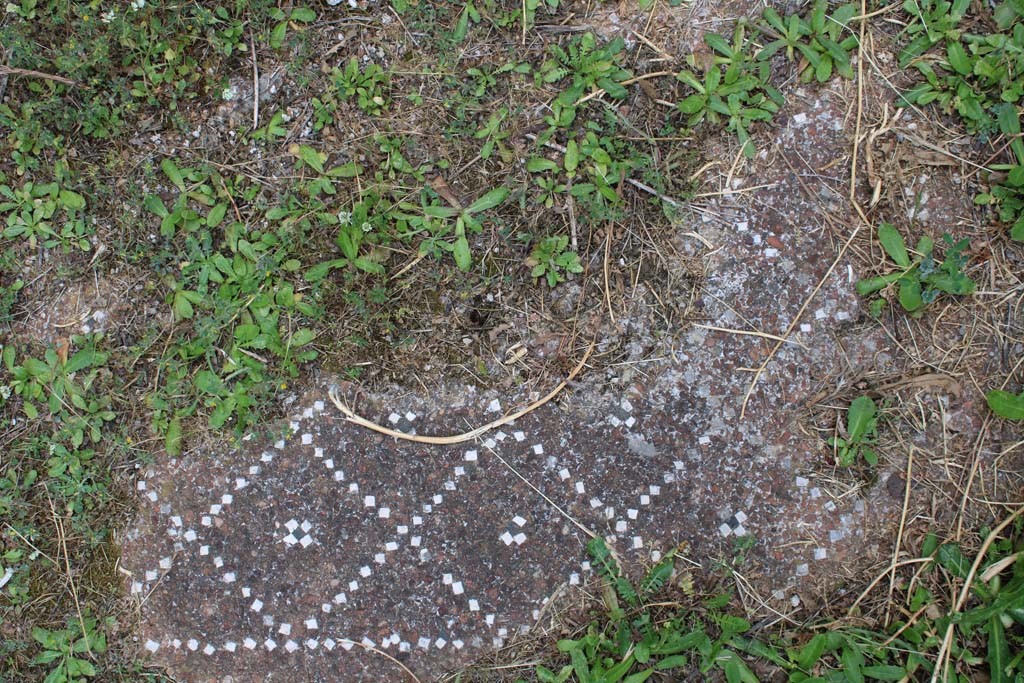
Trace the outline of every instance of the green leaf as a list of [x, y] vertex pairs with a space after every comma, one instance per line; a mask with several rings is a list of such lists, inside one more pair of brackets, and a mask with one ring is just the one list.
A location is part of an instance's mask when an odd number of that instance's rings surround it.
[[640, 592], [642, 597], [646, 598], [660, 590], [668, 581], [671, 577], [674, 569], [674, 555], [670, 555], [655, 565], [647, 574], [640, 583]]
[[305, 164], [320, 174], [324, 174], [324, 168], [320, 153], [313, 148], [307, 145], [293, 144], [289, 146], [289, 153], [298, 158]]
[[681, 113], [693, 115], [706, 110], [707, 106], [706, 98], [702, 95], [695, 94], [687, 97], [677, 104], [677, 108]]
[[528, 160], [526, 164], [526, 170], [532, 173], [548, 171], [555, 171], [559, 170], [559, 166], [554, 161], [541, 157], [535, 157]]
[[856, 645], [848, 643], [841, 653], [840, 660], [847, 683], [864, 683], [864, 676], [862, 669], [864, 662], [864, 657], [862, 653]]
[[202, 392], [207, 394], [216, 395], [220, 394], [224, 387], [223, 383], [218, 375], [212, 371], [208, 370], [204, 370], [197, 373], [193, 381], [194, 386]]
[[454, 243], [453, 254], [456, 264], [461, 271], [468, 271], [472, 264], [471, 256], [467, 238], [461, 235]]
[[59, 194], [59, 198], [62, 205], [67, 208], [76, 210], [85, 208], [86, 204], [84, 197], [77, 193], [70, 190], [61, 189]]
[[1012, 226], [1010, 233], [1012, 241], [1024, 241], [1024, 216]]
[[288, 24], [284, 21], [277, 23], [272, 31], [269, 39], [269, 43], [272, 49], [279, 49], [283, 44], [286, 35]]
[[861, 669], [865, 677], [883, 681], [899, 681], [904, 679], [908, 674], [906, 668], [902, 666], [890, 665], [876, 665], [872, 666], [866, 666]]
[[711, 33], [707, 33], [704, 37], [706, 44], [721, 55], [728, 58], [734, 58], [735, 54], [724, 38], [717, 34]]
[[223, 203], [219, 203], [212, 208], [209, 213], [206, 220], [207, 226], [213, 228], [217, 227], [223, 220], [226, 214], [227, 205]]
[[332, 270], [336, 268], [341, 267], [347, 264], [347, 260], [343, 259], [336, 259], [324, 262], [311, 267], [307, 270], [304, 276], [307, 281], [312, 282], [322, 280]]
[[898, 265], [903, 268], [910, 268], [911, 262], [903, 239], [898, 230], [890, 223], [884, 222], [880, 224], [877, 232], [878, 238], [883, 248], [892, 260]]
[[685, 668], [689, 662], [687, 655], [672, 655], [662, 658], [655, 666], [655, 670], [668, 670], [674, 668]]
[[564, 159], [564, 165], [565, 169], [568, 174], [573, 174], [578, 167], [580, 157], [579, 146], [576, 140], [568, 140], [566, 147], [566, 151]]
[[969, 571], [970, 562], [962, 555], [959, 545], [954, 543], [946, 543], [939, 547], [936, 555], [936, 559], [941, 566], [958, 578], [966, 578]]
[[988, 647], [987, 658], [990, 668], [991, 683], [1010, 683], [1012, 679], [1007, 670], [1010, 653], [1003, 624], [1001, 620], [1001, 616], [997, 614], [990, 618], [988, 626]]
[[73, 675], [90, 676], [96, 676], [96, 670], [92, 663], [87, 660], [76, 658], [70, 658], [68, 661], [68, 669], [70, 674], [74, 671]]
[[1024, 393], [1016, 395], [1000, 390], [991, 390], [986, 395], [986, 400], [991, 410], [999, 416], [1008, 419], [1016, 421], [1024, 420]]
[[948, 40], [946, 48], [947, 60], [950, 66], [960, 74], [965, 76], [970, 75], [973, 70], [973, 65], [966, 52], [962, 44], [956, 40]]
[[647, 669], [631, 674], [623, 680], [623, 683], [642, 683], [648, 679], [654, 671], [653, 669]]
[[314, 10], [300, 7], [293, 10], [290, 16], [291, 20], [304, 23], [309, 23], [316, 20], [316, 14]]
[[83, 349], [74, 354], [64, 365], [64, 372], [70, 374], [91, 366], [102, 364], [107, 358], [106, 354], [98, 352], [93, 349]]
[[459, 210], [452, 207], [438, 206], [427, 206], [423, 208], [424, 214], [431, 217], [447, 219], [457, 216], [460, 212]]
[[850, 443], [857, 443], [869, 432], [873, 423], [877, 410], [875, 402], [867, 396], [860, 396], [851, 403], [847, 416], [847, 430]]
[[507, 199], [509, 195], [509, 191], [508, 187], [497, 187], [491, 190], [485, 195], [471, 204], [466, 209], [466, 213], [471, 214], [492, 209], [499, 205]]
[[300, 347], [310, 343], [315, 339], [316, 333], [312, 330], [308, 328], [302, 328], [298, 330], [291, 336], [290, 341], [291, 346], [296, 347]]
[[210, 426], [216, 429], [222, 427], [230, 418], [235, 409], [237, 402], [234, 397], [230, 396], [222, 400], [218, 401], [210, 415], [208, 422]]
[[175, 292], [173, 299], [173, 303], [172, 307], [176, 317], [179, 319], [191, 319], [194, 314], [194, 309], [185, 291], [181, 290]]
[[900, 304], [906, 311], [911, 312], [916, 311], [923, 307], [922, 288], [920, 280], [916, 277], [910, 276], [906, 276], [899, 279], [899, 291], [898, 296]]
[[384, 267], [380, 264], [367, 258], [359, 257], [353, 259], [352, 262], [357, 268], [371, 274], [377, 274], [375, 275], [383, 274], [385, 271]]
[[147, 194], [144, 198], [144, 207], [151, 212], [162, 218], [166, 217], [170, 214], [160, 198], [155, 195]]
[[797, 665], [804, 671], [810, 671], [819, 660], [825, 651], [827, 640], [826, 635], [819, 633], [813, 637], [800, 649], [797, 655], [796, 660]]
[[608, 78], [599, 78], [596, 84], [601, 88], [611, 97], [615, 99], [625, 99], [628, 95], [628, 90], [621, 84]]
[[165, 450], [168, 456], [175, 457], [181, 453], [182, 437], [182, 429], [180, 419], [176, 417], [169, 422], [165, 438]]
[[177, 188], [184, 192], [186, 188], [183, 175], [174, 162], [174, 161], [169, 158], [164, 158], [161, 162], [160, 166], [164, 173]]

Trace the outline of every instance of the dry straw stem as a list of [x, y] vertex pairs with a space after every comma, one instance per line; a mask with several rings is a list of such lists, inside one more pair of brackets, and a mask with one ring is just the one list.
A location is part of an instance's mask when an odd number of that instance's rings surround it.
[[377, 648], [364, 643], [342, 638], [335, 641], [360, 647], [368, 651], [381, 656], [387, 659], [397, 665], [416, 683], [421, 683], [420, 679], [403, 663], [389, 654]]
[[332, 387], [328, 393], [330, 399], [345, 417], [349, 421], [377, 432], [397, 439], [436, 445], [448, 445], [466, 442], [474, 439], [495, 428], [508, 424], [540, 407], [554, 398], [574, 379], [585, 366], [596, 345], [596, 338], [590, 345], [580, 361], [566, 377], [549, 393], [518, 411], [508, 414], [496, 420], [461, 434], [446, 436], [423, 436], [396, 431], [375, 423], [358, 415], [339, 399], [336, 388]]
[[76, 86], [78, 82], [64, 77], [33, 70], [17, 68], [4, 65], [0, 65], [0, 75], [9, 75], [24, 76], [32, 78], [37, 78], [46, 80], [50, 80], [70, 85]]

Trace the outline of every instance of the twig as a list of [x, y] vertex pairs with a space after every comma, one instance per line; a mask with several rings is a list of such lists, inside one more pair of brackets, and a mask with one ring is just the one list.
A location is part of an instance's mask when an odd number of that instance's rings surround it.
[[259, 76], [256, 52], [255, 43], [251, 33], [250, 34], [250, 45], [252, 58], [253, 80], [253, 128], [254, 132], [258, 128], [259, 114], [259, 101], [260, 97], [259, 86]]
[[892, 597], [895, 588], [896, 570], [896, 565], [899, 555], [905, 528], [911, 488], [914, 449], [911, 445], [908, 455], [904, 496], [899, 528], [893, 552], [893, 559], [891, 564], [890, 577], [888, 596], [886, 603], [886, 614], [884, 624], [888, 627], [891, 613]]
[[808, 347], [799, 341], [758, 331], [743, 330], [693, 323], [693, 326], [704, 329], [732, 334], [755, 336], [778, 341], [784, 343], [789, 343], [797, 345], [806, 350]]
[[383, 657], [389, 660], [400, 667], [411, 679], [417, 683], [421, 683], [420, 679], [403, 663], [389, 654], [375, 647], [366, 644], [362, 642], [353, 641], [349, 639], [341, 638], [335, 640], [341, 643], [345, 643], [361, 647], [366, 650]]
[[68, 586], [72, 595], [81, 629], [82, 637], [85, 644], [86, 652], [90, 658], [94, 658], [91, 648], [90, 641], [90, 635], [86, 628], [80, 604], [72, 575], [66, 541], [65, 531], [63, 525], [57, 517], [55, 508], [52, 499], [48, 497], [48, 501], [51, 511], [53, 521], [64, 557], [64, 562], [67, 575]]
[[54, 81], [74, 86], [79, 85], [76, 81], [64, 77], [33, 70], [17, 68], [4, 65], [0, 65], [0, 75], [4, 74], [17, 75]]
[[603, 268], [605, 297], [611, 322], [615, 325], [615, 318], [610, 297], [610, 282], [609, 269], [610, 251], [612, 236], [612, 226], [610, 223], [605, 230], [607, 230], [605, 247], [604, 251]]
[[462, 434], [446, 436], [422, 436], [400, 432], [372, 422], [358, 415], [345, 405], [338, 397], [336, 388], [331, 388], [328, 394], [330, 399], [349, 421], [377, 432], [397, 439], [437, 445], [447, 445], [465, 442], [476, 438], [490, 430], [512, 422], [550, 401], [568, 385], [582, 370], [596, 345], [596, 339], [591, 343], [583, 357], [574, 369], [548, 394], [518, 411], [481, 426]]

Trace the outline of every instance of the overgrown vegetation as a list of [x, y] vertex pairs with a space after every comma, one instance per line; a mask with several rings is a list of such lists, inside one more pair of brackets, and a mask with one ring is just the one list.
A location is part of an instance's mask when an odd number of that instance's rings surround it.
[[[751, 624], [744, 616], [731, 613], [735, 602], [728, 576], [719, 577], [718, 594], [700, 595], [693, 593], [691, 573], [677, 568], [674, 554], [653, 566], [637, 587], [630, 582], [604, 542], [597, 537], [588, 544], [589, 555], [602, 579], [601, 597], [605, 608], [574, 635], [557, 642], [558, 655], [534, 670], [535, 679], [544, 683], [638, 683], [664, 675], [676, 678], [709, 675], [718, 670], [728, 683], [749, 683], [783, 678], [792, 683], [926, 680], [934, 675], [940, 680], [968, 681], [984, 675], [994, 682], [1018, 681], [1024, 673], [1024, 562], [1019, 551], [1024, 526], [1019, 519], [1002, 534], [993, 533], [974, 563], [957, 543], [942, 543], [934, 533], [925, 537], [919, 555], [926, 568], [912, 579], [901, 576], [894, 610], [902, 615], [888, 623], [857, 625], [855, 619], [842, 619], [780, 634]], [[959, 593], [965, 600], [948, 598]]]
[[[0, 260], [0, 410], [9, 429], [0, 439], [0, 627], [0, 669], [13, 680], [80, 681], [96, 677], [154, 680], [116, 646], [132, 626], [121, 619], [113, 532], [126, 510], [131, 465], [181, 454], [196, 434], [242, 434], [273, 412], [275, 401], [315, 358], [355, 377], [361, 352], [377, 359], [406, 344], [420, 320], [448, 317], [457, 302], [491, 289], [518, 290], [545, 304], [550, 289], [585, 277], [603, 256], [598, 245], [625, 219], [650, 221], [657, 236], [675, 228], [664, 196], [684, 201], [696, 154], [685, 140], [727, 131], [747, 159], [756, 157], [758, 134], [784, 106], [782, 83], [790, 76], [806, 83], [853, 77], [861, 6], [818, 1], [786, 17], [771, 8], [725, 35], [705, 34], [706, 54], [688, 56], [656, 78], [637, 71], [637, 48], [588, 30], [544, 35], [536, 27], [567, 8], [561, 0], [463, 3], [391, 2], [392, 8], [429, 59], [412, 63], [334, 45], [320, 6], [255, 0], [185, 4], [163, 1], [15, 0], [0, 23], [0, 45], [11, 72], [0, 87], [2, 249]], [[989, 548], [980, 571], [967, 575], [959, 546], [930, 541], [923, 551], [935, 579], [971, 581], [969, 604], [948, 606], [938, 591], [907, 589], [907, 610], [947, 606], [949, 614], [893, 623], [877, 631], [840, 628], [783, 643], [757, 634], [744, 618], [729, 615], [729, 594], [668, 615], [648, 602], [673, 575], [671, 557], [634, 588], [599, 541], [589, 550], [611, 586], [608, 612], [583, 634], [558, 644], [568, 662], [535, 670], [539, 680], [641, 681], [661, 670], [720, 670], [729, 682], [753, 683], [750, 657], [777, 665], [796, 683], [808, 680], [896, 680], [928, 671], [943, 628], [955, 629], [954, 654], [971, 671], [985, 659], [993, 682], [1021, 677], [1020, 630], [1024, 568], [1017, 558], [1020, 525]], [[1024, 239], [1024, 149], [1018, 115], [1024, 87], [1024, 11], [1016, 1], [999, 4], [981, 32], [959, 30], [969, 4], [907, 0], [901, 65], [922, 75], [901, 103], [955, 111], [970, 132], [1006, 143], [976, 201], [991, 206], [1016, 240]], [[947, 240], [939, 263], [927, 237], [909, 252], [897, 228], [884, 222], [876, 234], [891, 264], [857, 286], [877, 314], [892, 297], [911, 315], [923, 315], [940, 294], [970, 295], [965, 241]], [[76, 322], [35, 335], [32, 307], [68, 283], [124, 273], [133, 280], [121, 330], [85, 331]], [[840, 465], [875, 461], [876, 405], [857, 398], [833, 444]], [[994, 413], [1020, 421], [1024, 396], [998, 389], [987, 394]], [[492, 38], [513, 47], [470, 62], [460, 46]], [[308, 109], [273, 99], [278, 79], [308, 94]], [[207, 144], [206, 136], [225, 130], [234, 137]]]

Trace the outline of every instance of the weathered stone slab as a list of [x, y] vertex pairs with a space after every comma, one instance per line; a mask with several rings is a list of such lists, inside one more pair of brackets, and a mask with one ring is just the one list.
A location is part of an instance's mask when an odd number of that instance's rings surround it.
[[[144, 647], [184, 681], [400, 681], [404, 674], [392, 657], [424, 679], [468, 661], [530, 627], [558, 586], [592, 579], [583, 548], [589, 532], [602, 534], [631, 565], [652, 562], [684, 540], [695, 560], [729, 556], [734, 538], [752, 536], [764, 571], [758, 582], [777, 608], [799, 603], [799, 587], [821, 568], [836, 569], [848, 555], [863, 554], [870, 530], [894, 508], [886, 499], [833, 498], [808, 473], [823, 444], [794, 427], [793, 412], [840, 365], [844, 354], [870, 356], [875, 341], [858, 337], [848, 326], [859, 315], [850, 269], [841, 262], [803, 315], [791, 342], [778, 351], [742, 416], [741, 406], [753, 373], [775, 342], [701, 328], [680, 329], [663, 350], [663, 360], [645, 366], [645, 379], [598, 397], [577, 386], [561, 399], [469, 444], [446, 448], [398, 442], [346, 422], [328, 401], [325, 386], [298, 402], [277, 436], [252, 438], [226, 454], [199, 452], [153, 467], [139, 484], [143, 511], [125, 543], [124, 562], [141, 603]], [[805, 184], [789, 167], [824, 166], [841, 152], [844, 114], [839, 97], [798, 101], [795, 115], [784, 119], [769, 161], [759, 161], [756, 184], [768, 186], [709, 207], [707, 220], [680, 227], [680, 234], [695, 230], [715, 245], [701, 302], [707, 325], [782, 334], [829, 269], [836, 254], [833, 234], [824, 228], [818, 207], [836, 197], [807, 197]], [[527, 401], [529, 396], [502, 398], [456, 386], [445, 395], [372, 397], [356, 407], [364, 416], [397, 429], [431, 435], [465, 431]]]

